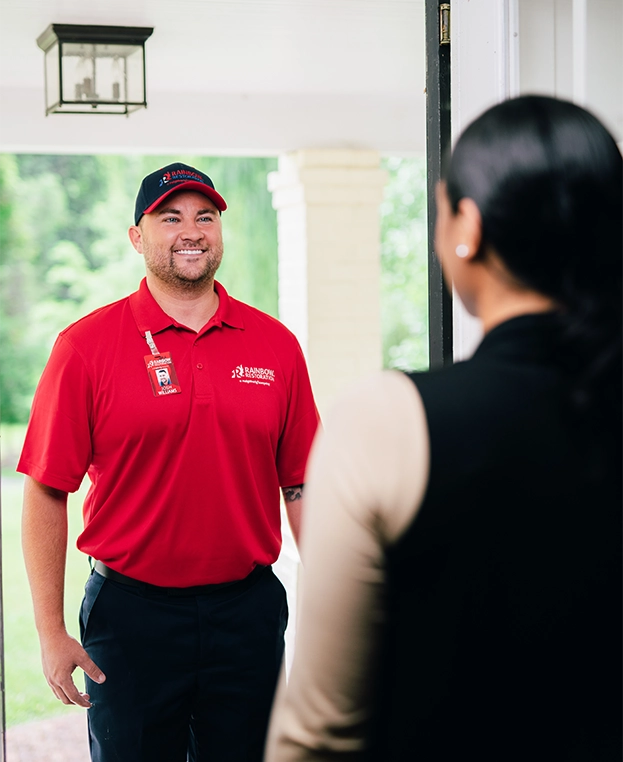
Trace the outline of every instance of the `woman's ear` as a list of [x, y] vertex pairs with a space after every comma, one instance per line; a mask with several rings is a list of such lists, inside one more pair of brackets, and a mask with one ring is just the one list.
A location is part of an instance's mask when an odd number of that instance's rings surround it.
[[[477, 255], [480, 250], [482, 239], [482, 218], [479, 210], [475, 202], [470, 198], [465, 197], [459, 200], [456, 217], [461, 243], [457, 248], [457, 255], [466, 260], [472, 259]], [[462, 249], [459, 254], [458, 248]]]

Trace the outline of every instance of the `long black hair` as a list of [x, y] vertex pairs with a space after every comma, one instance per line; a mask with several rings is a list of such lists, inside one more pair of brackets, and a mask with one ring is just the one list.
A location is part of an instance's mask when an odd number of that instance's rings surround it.
[[461, 135], [445, 169], [448, 198], [455, 213], [462, 198], [473, 198], [481, 213], [483, 239], [479, 257], [492, 247], [514, 277], [528, 287], [555, 299], [566, 339], [565, 361], [570, 372], [572, 397], [577, 409], [596, 412], [600, 418], [615, 416], [620, 431], [621, 393], [623, 220], [623, 159], [612, 136], [595, 116], [571, 102], [543, 96], [523, 96], [494, 106], [474, 121]]

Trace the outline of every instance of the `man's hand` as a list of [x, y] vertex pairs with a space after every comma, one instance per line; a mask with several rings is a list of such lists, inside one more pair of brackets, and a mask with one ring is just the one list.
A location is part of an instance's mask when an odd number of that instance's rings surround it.
[[72, 679], [72, 674], [76, 667], [81, 667], [95, 682], [102, 683], [106, 678], [79, 643], [67, 633], [64, 622], [64, 580], [67, 540], [67, 493], [38, 482], [28, 475], [25, 479], [22, 527], [22, 541], [26, 568], [32, 592], [35, 621], [40, 638], [43, 669], [47, 681], [57, 698], [65, 704], [74, 704], [89, 708], [89, 695], [79, 692]]
[[65, 631], [53, 636], [41, 637], [42, 661], [44, 674], [49, 685], [57, 698], [64, 704], [73, 704], [87, 708], [91, 706], [89, 695], [78, 690], [72, 678], [72, 674], [76, 667], [80, 667], [93, 680], [98, 683], [103, 683], [106, 678], [104, 674], [90, 658], [84, 649], [77, 640]]

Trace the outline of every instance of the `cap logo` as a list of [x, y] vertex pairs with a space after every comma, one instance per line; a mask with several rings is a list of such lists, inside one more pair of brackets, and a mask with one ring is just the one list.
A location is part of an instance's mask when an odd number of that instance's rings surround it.
[[202, 193], [212, 201], [220, 212], [228, 208], [226, 202], [215, 189], [211, 179], [200, 171], [180, 163], [175, 163], [159, 169], [144, 178], [139, 189], [136, 200], [134, 218], [137, 225], [144, 214], [151, 213], [164, 198], [177, 191], [185, 188]]
[[165, 172], [159, 182], [159, 187], [170, 184], [175, 183], [191, 181], [199, 182], [203, 184], [206, 184], [203, 178], [199, 174], [189, 170], [182, 169], [180, 170], [174, 170]]

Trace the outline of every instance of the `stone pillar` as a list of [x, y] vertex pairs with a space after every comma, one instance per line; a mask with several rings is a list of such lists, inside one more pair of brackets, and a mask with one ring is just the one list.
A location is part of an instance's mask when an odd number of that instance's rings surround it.
[[269, 184], [278, 218], [279, 266], [279, 318], [298, 336], [307, 358], [317, 403], [322, 415], [338, 393], [354, 380], [382, 367], [380, 312], [380, 229], [379, 210], [387, 177], [380, 167], [380, 156], [376, 151], [356, 150], [301, 150], [280, 157], [278, 171], [269, 175]]

